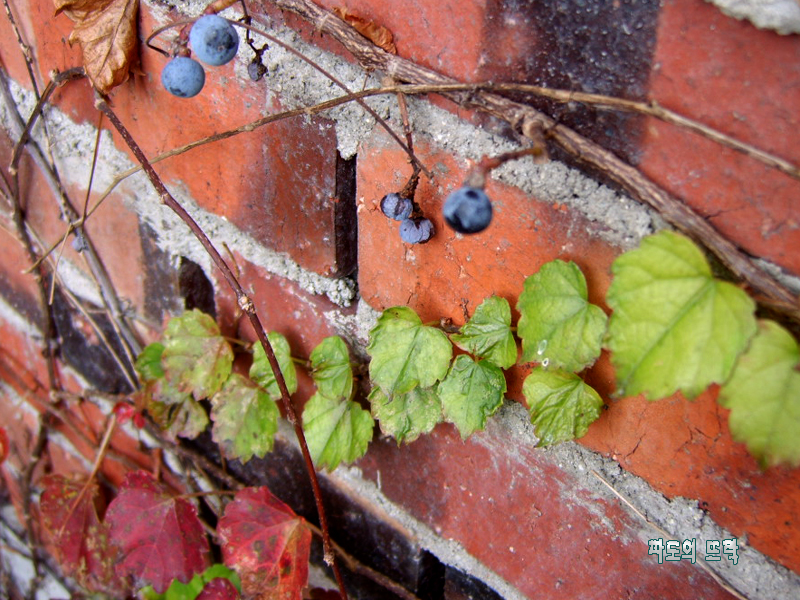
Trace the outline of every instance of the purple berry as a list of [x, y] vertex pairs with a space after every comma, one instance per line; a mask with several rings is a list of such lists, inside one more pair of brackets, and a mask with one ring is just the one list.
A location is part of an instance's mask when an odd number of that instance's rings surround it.
[[491, 221], [493, 212], [491, 202], [482, 188], [463, 187], [456, 190], [448, 196], [443, 207], [443, 215], [449, 226], [459, 233], [470, 234], [477, 233], [487, 228]]
[[402, 197], [396, 193], [389, 193], [383, 197], [380, 204], [381, 210], [385, 216], [395, 220], [402, 221], [409, 218], [413, 210], [413, 202], [408, 198]]
[[416, 218], [414, 219], [406, 219], [401, 222], [400, 227], [400, 236], [403, 241], [410, 244], [422, 244], [428, 242], [433, 236], [435, 232], [432, 222], [425, 218]]
[[190, 58], [181, 56], [177, 56], [170, 60], [163, 69], [161, 75], [162, 84], [167, 91], [176, 96], [184, 98], [189, 98], [198, 94], [204, 86], [205, 76], [203, 68], [198, 62]]
[[189, 39], [195, 55], [202, 61], [210, 65], [218, 66], [228, 63], [236, 54], [239, 43], [239, 37], [234, 27], [225, 19], [214, 14], [209, 14], [201, 17], [193, 24], [189, 34]]

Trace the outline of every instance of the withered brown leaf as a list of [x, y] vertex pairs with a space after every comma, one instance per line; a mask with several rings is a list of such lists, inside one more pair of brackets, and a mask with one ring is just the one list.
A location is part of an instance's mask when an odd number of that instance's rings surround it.
[[56, 14], [62, 12], [75, 22], [75, 27], [69, 39], [70, 44], [78, 42], [82, 48], [84, 66], [87, 75], [96, 89], [102, 93], [106, 93], [127, 79], [135, 55], [137, 38], [137, 15], [139, 0], [54, 0]]
[[361, 17], [350, 12], [347, 8], [342, 7], [333, 9], [334, 13], [357, 30], [360, 33], [382, 49], [393, 54], [397, 53], [396, 47], [393, 41], [393, 34], [385, 27], [376, 25], [373, 21], [368, 21]]

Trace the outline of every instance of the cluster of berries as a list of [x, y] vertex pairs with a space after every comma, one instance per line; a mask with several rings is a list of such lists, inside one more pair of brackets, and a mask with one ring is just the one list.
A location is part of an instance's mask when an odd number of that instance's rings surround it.
[[[197, 58], [208, 65], [219, 66], [227, 63], [236, 55], [239, 43], [239, 37], [234, 27], [225, 19], [214, 14], [201, 16], [192, 26], [189, 35], [189, 41]], [[205, 72], [199, 62], [187, 56], [175, 56], [165, 66], [161, 75], [162, 86], [174, 96], [185, 98], [195, 97], [202, 89], [205, 81]]]
[[403, 241], [410, 244], [420, 244], [425, 243], [431, 239], [435, 232], [432, 222], [428, 219], [423, 217], [413, 217], [414, 205], [412, 200], [397, 193], [389, 193], [383, 197], [380, 204], [381, 210], [385, 216], [400, 222], [400, 236]]
[[[467, 234], [479, 233], [489, 226], [493, 213], [491, 202], [483, 189], [479, 187], [463, 186], [450, 194], [444, 203], [443, 214], [448, 225], [458, 233]], [[400, 236], [403, 241], [410, 244], [420, 244], [429, 241], [433, 236], [435, 231], [432, 223], [428, 218], [412, 216], [414, 212], [414, 204], [412, 200], [397, 193], [389, 193], [383, 197], [380, 203], [381, 210], [384, 215], [394, 220], [400, 221]]]

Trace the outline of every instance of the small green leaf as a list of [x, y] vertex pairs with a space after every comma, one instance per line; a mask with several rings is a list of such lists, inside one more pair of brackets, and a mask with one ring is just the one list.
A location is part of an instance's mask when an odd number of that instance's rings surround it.
[[353, 392], [353, 377], [348, 348], [344, 341], [339, 336], [332, 336], [324, 339], [312, 352], [310, 358], [312, 369], [311, 374], [320, 393], [330, 398], [341, 398], [350, 399]]
[[161, 360], [164, 350], [164, 345], [159, 342], [155, 342], [145, 347], [136, 359], [135, 367], [140, 376], [142, 381], [146, 382], [164, 378], [165, 374], [161, 364]]
[[373, 416], [379, 420], [381, 431], [385, 434], [393, 436], [399, 445], [403, 442], [410, 443], [417, 439], [421, 434], [430, 432], [443, 419], [441, 401], [434, 388], [423, 388], [417, 387], [406, 393], [397, 394], [390, 398], [377, 386], [370, 391], [369, 399]]
[[279, 412], [275, 403], [263, 389], [239, 374], [233, 374], [220, 392], [213, 396], [211, 417], [214, 422], [211, 435], [227, 457], [238, 459], [244, 463], [254, 455], [261, 458], [273, 448], [274, 437], [278, 427]]
[[507, 369], [517, 362], [517, 347], [511, 329], [511, 313], [508, 301], [504, 298], [493, 296], [487, 298], [480, 304], [471, 318], [461, 329], [461, 334], [452, 335], [451, 339], [457, 346], [478, 357], [486, 359], [501, 368]]
[[506, 388], [506, 380], [500, 368], [487, 361], [476, 362], [466, 355], [460, 355], [455, 360], [447, 376], [438, 386], [438, 393], [442, 402], [445, 420], [456, 425], [463, 440], [474, 432], [484, 429], [486, 421], [502, 404]]
[[369, 369], [371, 379], [389, 395], [407, 392], [417, 386], [430, 387], [446, 375], [452, 354], [452, 346], [446, 335], [441, 331], [432, 327], [424, 326], [415, 312], [407, 307], [396, 307], [385, 310], [379, 318], [377, 324], [370, 333], [370, 342], [366, 350], [371, 357]]
[[194, 439], [204, 431], [209, 423], [208, 415], [202, 405], [193, 399], [190, 395], [186, 394], [182, 402], [174, 402], [152, 401], [147, 404], [147, 411], [162, 431], [170, 440], [175, 441], [177, 436], [189, 439]]
[[[295, 366], [291, 356], [291, 351], [287, 340], [282, 334], [275, 332], [270, 332], [267, 337], [274, 352], [289, 393], [292, 394], [296, 392], [298, 384]], [[253, 361], [249, 373], [250, 377], [264, 389], [274, 401], [281, 399], [281, 394], [266, 354], [260, 343], [256, 343], [254, 351]]]
[[216, 564], [209, 567], [201, 574], [195, 575], [189, 582], [185, 584], [176, 579], [172, 581], [169, 587], [163, 595], [158, 593], [150, 586], [146, 586], [137, 592], [146, 600], [194, 600], [200, 593], [206, 584], [216, 578], [223, 578], [227, 579], [236, 586], [237, 590], [241, 591], [241, 584], [239, 576], [232, 570], [221, 564]]
[[303, 428], [311, 455], [315, 464], [333, 470], [342, 462], [349, 463], [364, 455], [372, 438], [374, 422], [369, 412], [363, 410], [358, 403], [342, 399], [332, 399], [317, 393], [306, 403], [303, 413]]
[[161, 362], [168, 380], [182, 391], [190, 393], [197, 399], [208, 398], [218, 391], [231, 373], [233, 354], [229, 344], [221, 335], [216, 322], [208, 315], [194, 309], [170, 320], [164, 335], [164, 349]]
[[749, 349], [740, 357], [730, 379], [720, 390], [719, 404], [730, 409], [729, 424], [733, 438], [746, 444], [749, 451], [764, 467], [785, 464], [794, 467], [800, 466], [800, 371], [800, 349], [791, 334], [773, 321], [760, 321], [758, 332], [751, 342]]
[[607, 317], [599, 307], [588, 302], [587, 285], [583, 273], [575, 263], [555, 260], [543, 265], [539, 272], [525, 279], [524, 288], [517, 305], [521, 315], [518, 325], [518, 334], [522, 340], [522, 361], [527, 362], [534, 361], [551, 368], [577, 372], [589, 367], [600, 355], [603, 337], [606, 331]]
[[538, 445], [543, 446], [579, 438], [586, 434], [589, 425], [599, 417], [603, 403], [596, 391], [575, 374], [564, 371], [547, 371], [536, 367], [526, 378], [523, 384], [523, 393], [530, 408], [531, 419], [539, 439]]
[[712, 383], [727, 380], [739, 355], [755, 332], [754, 303], [747, 294], [732, 284], [714, 279], [706, 259], [694, 243], [678, 234], [665, 230], [642, 241], [640, 248], [626, 253], [616, 259], [612, 267], [614, 278], [606, 299], [613, 310], [607, 342], [616, 371], [619, 395], [645, 394], [651, 400], [666, 397], [680, 389], [688, 399], [694, 398]]

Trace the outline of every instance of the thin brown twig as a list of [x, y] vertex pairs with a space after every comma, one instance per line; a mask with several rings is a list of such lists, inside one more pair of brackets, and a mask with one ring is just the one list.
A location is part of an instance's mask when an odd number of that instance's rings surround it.
[[[478, 109], [506, 121], [522, 136], [531, 131], [546, 131], [549, 138], [582, 163], [600, 170], [627, 190], [636, 198], [658, 211], [665, 220], [706, 248], [732, 273], [743, 280], [753, 289], [779, 304], [794, 306], [795, 310], [786, 315], [796, 320], [800, 318], [797, 296], [758, 266], [745, 253], [687, 205], [655, 184], [634, 167], [626, 163], [611, 152], [530, 106], [509, 99], [496, 93], [480, 90], [474, 94], [459, 90], [442, 93], [462, 106]], [[366, 70], [381, 70], [397, 81], [427, 85], [460, 85], [457, 81], [428, 68], [384, 51], [370, 42], [350, 26], [331, 12], [307, 0], [269, 0], [277, 7], [298, 14], [322, 32], [331, 35], [347, 49]]]
[[83, 240], [83, 249], [91, 274], [98, 286], [100, 296], [105, 304], [110, 318], [120, 335], [120, 340], [123, 346], [127, 345], [130, 350], [129, 355], [138, 353], [140, 345], [133, 330], [128, 324], [119, 299], [112, 283], [93, 244], [80, 223], [78, 214], [68, 196], [54, 167], [44, 158], [44, 154], [36, 142], [30, 139], [30, 132], [49, 97], [57, 87], [75, 79], [83, 77], [83, 68], [73, 68], [54, 75], [50, 85], [37, 103], [37, 107], [26, 122], [21, 118], [8, 88], [8, 82], [4, 72], [0, 69], [0, 91], [10, 112], [13, 129], [17, 132], [18, 141], [14, 151], [9, 169], [12, 175], [12, 195], [18, 196], [18, 163], [21, 157], [23, 145], [31, 148], [30, 154], [45, 176], [60, 204], [61, 212], [69, 224], [70, 231], [76, 231], [76, 235]]
[[195, 221], [169, 192], [141, 149], [123, 124], [104, 99], [98, 98], [95, 106], [105, 114], [140, 163], [163, 203], [179, 216], [187, 225], [220, 270], [223, 276], [236, 295], [239, 307], [246, 313], [267, 357], [281, 393], [281, 400], [288, 419], [293, 426], [306, 464], [314, 495], [323, 535], [325, 561], [333, 569], [343, 600], [348, 600], [343, 580], [331, 548], [331, 542], [320, 487], [300, 421], [295, 410], [277, 359], [252, 301], [247, 295], [236, 277], [213, 244]]
[[58, 538], [62, 535], [72, 515], [91, 485], [105, 457], [112, 434], [117, 422], [116, 414], [112, 412], [107, 424], [105, 432], [96, 454], [92, 469], [88, 476], [87, 480], [76, 497], [72, 502], [62, 525], [58, 533]]
[[[401, 598], [408, 600], [420, 600], [417, 596], [410, 592], [404, 587], [388, 577], [366, 565], [362, 563], [348, 553], [336, 543], [332, 542], [333, 548], [336, 553], [344, 562], [351, 571], [365, 576]], [[321, 538], [323, 532], [317, 527], [308, 521], [304, 521], [307, 527], [316, 535]]]
[[8, 18], [14, 32], [24, 60], [35, 96], [39, 99], [39, 86], [34, 73], [33, 64], [33, 60], [31, 48], [23, 39], [19, 28], [10, 6], [8, 0], [3, 0], [3, 4]]

